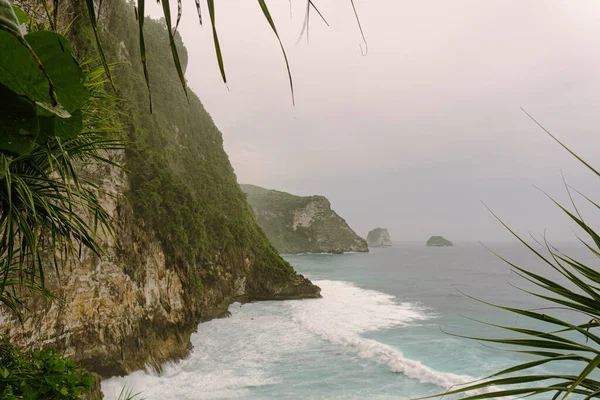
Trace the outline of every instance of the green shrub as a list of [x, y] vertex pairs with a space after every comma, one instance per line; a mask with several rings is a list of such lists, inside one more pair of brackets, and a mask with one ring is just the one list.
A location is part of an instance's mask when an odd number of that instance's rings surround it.
[[0, 399], [17, 399], [32, 400], [36, 399], [53, 400], [70, 400], [79, 399], [82, 394], [90, 390], [94, 385], [94, 379], [87, 373], [79, 371], [76, 364], [72, 359], [64, 357], [51, 350], [39, 350], [27, 352], [22, 352], [5, 341], [0, 341]]

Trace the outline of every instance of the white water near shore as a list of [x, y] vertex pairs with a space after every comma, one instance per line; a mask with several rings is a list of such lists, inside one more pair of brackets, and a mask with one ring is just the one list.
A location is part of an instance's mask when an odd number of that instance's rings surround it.
[[[202, 323], [192, 337], [193, 351], [187, 359], [166, 366], [160, 375], [150, 371], [138, 371], [126, 377], [116, 377], [103, 381], [102, 386], [108, 400], [116, 399], [124, 384], [134, 392], [140, 392], [147, 400], [242, 399], [407, 399], [440, 393], [455, 385], [471, 381], [523, 361], [523, 356], [495, 350], [472, 341], [451, 336], [441, 330], [467, 335], [496, 336], [499, 332], [466, 319], [462, 315], [504, 324], [522, 324], [528, 322], [483, 305], [461, 294], [459, 290], [482, 299], [525, 308], [534, 306], [532, 300], [506, 283], [514, 277], [506, 266], [479, 246], [435, 249], [415, 245], [374, 250], [368, 254], [320, 255], [298, 255], [285, 257], [299, 270], [322, 288], [322, 299], [234, 304], [230, 306], [231, 317]], [[513, 246], [499, 250], [519, 264], [543, 268], [531, 261], [530, 254]], [[572, 373], [577, 366], [565, 364], [561, 371]], [[539, 366], [535, 372], [545, 373], [547, 366]]]
[[444, 388], [471, 381], [474, 377], [437, 372], [416, 361], [405, 358], [401, 352], [393, 347], [371, 339], [362, 338], [359, 334], [391, 327], [408, 326], [412, 321], [428, 319], [427, 310], [412, 303], [396, 303], [394, 296], [371, 290], [362, 290], [347, 282], [333, 281], [315, 281], [322, 289], [324, 300], [292, 305], [293, 319], [299, 322], [301, 328], [305, 329], [336, 345], [340, 345], [348, 350], [356, 353], [360, 358], [378, 361], [388, 365], [392, 371], [401, 373], [422, 383], [430, 383]]
[[252, 387], [269, 386], [281, 381], [273, 375], [271, 369], [297, 354], [324, 351], [334, 351], [343, 357], [356, 363], [356, 358], [384, 365], [391, 371], [400, 373], [419, 382], [437, 385], [442, 389], [452, 385], [472, 380], [472, 377], [440, 372], [429, 368], [417, 361], [406, 358], [398, 349], [374, 340], [360, 337], [362, 333], [391, 327], [408, 326], [414, 321], [429, 319], [428, 310], [416, 304], [397, 302], [394, 297], [377, 291], [361, 289], [349, 282], [323, 280], [314, 282], [322, 288], [323, 299], [283, 302], [267, 302], [242, 305], [236, 303], [230, 307], [232, 317], [201, 324], [192, 339], [194, 349], [189, 358], [178, 363], [168, 364], [161, 375], [149, 371], [138, 372], [123, 378], [113, 378], [103, 382], [103, 389], [107, 400], [116, 399], [120, 390], [124, 385], [150, 399], [215, 399], [251, 397]]

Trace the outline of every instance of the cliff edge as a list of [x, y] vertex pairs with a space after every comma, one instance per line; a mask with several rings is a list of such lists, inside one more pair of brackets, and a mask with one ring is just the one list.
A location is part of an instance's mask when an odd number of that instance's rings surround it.
[[[133, 7], [122, 0], [106, 0], [102, 4], [100, 37], [109, 63], [116, 63], [113, 78], [120, 98], [127, 138], [134, 144], [128, 151], [106, 155], [114, 162], [125, 166], [125, 170], [110, 167], [96, 168], [92, 165], [82, 168], [100, 185], [99, 199], [110, 214], [115, 236], [101, 238], [104, 252], [99, 257], [83, 248], [78, 258], [64, 260], [59, 279], [51, 270], [46, 275], [46, 285], [58, 298], [52, 303], [36, 297], [25, 300], [22, 325], [12, 315], [0, 312], [0, 332], [22, 348], [50, 347], [71, 357], [81, 366], [102, 376], [123, 375], [150, 365], [159, 368], [164, 362], [185, 357], [190, 349], [190, 336], [200, 321], [227, 315], [227, 308], [233, 301], [276, 300], [320, 297], [320, 289], [294, 270], [274, 249], [258, 225], [224, 150], [221, 134], [195, 94], [189, 89], [186, 98], [173, 65], [165, 23], [147, 18], [144, 26], [154, 112], [149, 114], [149, 99], [140, 58], [136, 13]], [[71, 15], [61, 14], [63, 27], [72, 22], [69, 37], [80, 60], [98, 60], [92, 30], [84, 20], [87, 13], [83, 2], [70, 0]], [[178, 35], [177, 43], [184, 65], [188, 54]]]
[[359, 252], [368, 252], [368, 247], [366, 241], [358, 236], [348, 225], [345, 220], [332, 210], [329, 200], [322, 196], [298, 196], [279, 191], [267, 189], [252, 185], [240, 185], [253, 209], [259, 224], [275, 248], [281, 253], [340, 253], [352, 251]]

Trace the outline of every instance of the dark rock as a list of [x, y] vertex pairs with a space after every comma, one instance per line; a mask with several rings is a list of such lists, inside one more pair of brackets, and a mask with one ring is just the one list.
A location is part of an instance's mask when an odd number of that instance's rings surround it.
[[438, 247], [448, 247], [453, 246], [453, 243], [446, 239], [441, 236], [433, 236], [429, 238], [427, 242], [427, 246]]

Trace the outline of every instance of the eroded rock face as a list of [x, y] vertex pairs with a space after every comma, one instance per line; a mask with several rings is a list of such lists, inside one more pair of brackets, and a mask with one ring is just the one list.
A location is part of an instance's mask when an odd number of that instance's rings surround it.
[[[0, 312], [0, 330], [21, 348], [53, 348], [73, 358], [83, 367], [104, 376], [123, 375], [150, 365], [158, 370], [164, 362], [185, 357], [190, 350], [190, 336], [199, 321], [228, 315], [227, 307], [233, 302], [247, 300], [296, 299], [320, 296], [320, 289], [300, 275], [280, 282], [265, 279], [256, 269], [251, 251], [244, 250], [234, 253], [219, 255], [210, 277], [205, 279], [201, 289], [192, 287], [185, 268], [167, 262], [161, 243], [135, 221], [125, 198], [128, 187], [127, 178], [124, 172], [115, 168], [90, 169], [85, 172], [98, 178], [108, 193], [99, 194], [100, 201], [114, 219], [115, 238], [102, 237], [105, 254], [99, 257], [84, 249], [79, 259], [70, 258], [65, 261], [58, 278], [55, 274], [47, 273], [47, 286], [57, 297], [56, 301], [44, 301], [38, 295], [26, 298], [23, 324], [19, 323], [14, 315]], [[123, 154], [115, 154], [115, 161], [123, 160]]]
[[[185, 300], [183, 282], [178, 272], [166, 264], [161, 244], [136, 225], [123, 197], [128, 187], [126, 176], [123, 171], [115, 168], [89, 169], [83, 173], [96, 176], [106, 192], [99, 194], [99, 200], [114, 220], [115, 238], [102, 237], [104, 255], [100, 258], [84, 248], [80, 259], [70, 258], [64, 261], [59, 275], [47, 273], [47, 286], [57, 297], [56, 301], [45, 301], [36, 296], [31, 296], [26, 303], [22, 326], [11, 314], [1, 314], [0, 327], [13, 342], [24, 348], [52, 347], [73, 358], [82, 366], [101, 375], [123, 374], [143, 367], [147, 364], [159, 367], [164, 361], [185, 356], [189, 350], [189, 337], [196, 321]], [[121, 152], [112, 156], [117, 161], [124, 159]]]
[[325, 202], [316, 200], [315, 201], [311, 201], [305, 206], [296, 210], [295, 211], [293, 220], [292, 224], [292, 228], [295, 232], [298, 228], [298, 227], [308, 229], [312, 226], [313, 222], [314, 221], [322, 216], [324, 212], [327, 205]]
[[[149, 98], [139, 57], [138, 27], [132, 5], [120, 0], [106, 0], [103, 4], [101, 24], [108, 62], [123, 60], [113, 77], [119, 90], [127, 138], [137, 144], [131, 151], [107, 155], [113, 162], [126, 166], [128, 172], [111, 166], [88, 166], [81, 171], [101, 188], [99, 200], [111, 216], [114, 237], [99, 236], [104, 253], [100, 257], [84, 249], [79, 255], [61, 259], [60, 278], [51, 269], [46, 272], [46, 285], [57, 297], [55, 302], [43, 301], [37, 295], [24, 299], [23, 324], [0, 307], [0, 332], [23, 349], [51, 347], [71, 357], [83, 367], [102, 376], [123, 375], [150, 365], [158, 369], [164, 362], [185, 357], [190, 349], [190, 336], [200, 321], [228, 315], [228, 306], [235, 301], [295, 299], [320, 296], [320, 289], [295, 271], [273, 249], [258, 226], [241, 190], [222, 145], [222, 136], [196, 96], [190, 90], [187, 97], [182, 93], [174, 66], [159, 66], [159, 61], [172, 60], [164, 22], [146, 20], [147, 44], [153, 51], [150, 75], [162, 77], [154, 81], [154, 111], [151, 116], [144, 102]], [[96, 59], [93, 35], [74, 15], [85, 15], [84, 2], [68, 0], [63, 3], [63, 25], [75, 21], [69, 30], [75, 50], [84, 54], [81, 59]], [[173, 224], [173, 231], [160, 233], [158, 222], [150, 223], [154, 215], [162, 215], [161, 224]], [[188, 238], [204, 238], [193, 243], [194, 256], [190, 258]], [[175, 110], [180, 110], [182, 117], [174, 117]], [[202, 227], [198, 236], [193, 234], [198, 226]], [[181, 217], [184, 210], [193, 210]], [[173, 238], [171, 232], [182, 234]]]
[[278, 191], [266, 189], [251, 185], [240, 185], [245, 192], [259, 224], [275, 248], [281, 253], [293, 254], [298, 253], [332, 253], [355, 252], [368, 252], [367, 243], [354, 232], [343, 218], [331, 209], [331, 205], [328, 199], [322, 196], [312, 196], [304, 197]]
[[389, 234], [387, 229], [377, 228], [372, 230], [368, 233], [367, 240], [369, 247], [388, 247], [392, 246], [392, 242]]

